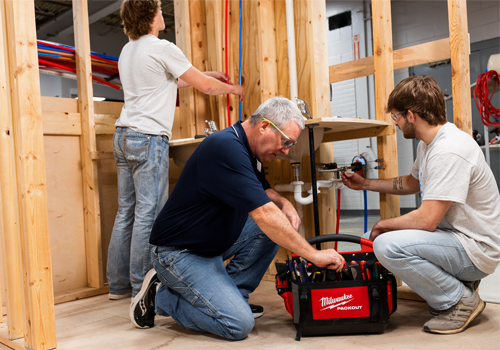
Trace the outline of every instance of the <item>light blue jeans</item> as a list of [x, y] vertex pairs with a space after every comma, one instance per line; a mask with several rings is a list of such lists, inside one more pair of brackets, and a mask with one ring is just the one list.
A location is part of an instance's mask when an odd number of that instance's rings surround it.
[[[248, 304], [249, 295], [259, 284], [266, 270], [280, 248], [266, 236], [249, 216], [238, 240], [224, 254], [213, 257], [202, 256], [185, 249], [179, 249], [172, 247], [153, 246], [152, 253], [153, 264], [162, 283], [156, 294], [156, 314], [166, 316], [172, 316], [177, 323], [185, 328], [212, 333], [230, 340], [237, 340], [244, 339], [254, 327], [253, 315]], [[225, 268], [223, 261], [235, 255]]]
[[169, 140], [166, 136], [149, 135], [136, 132], [128, 128], [118, 127], [114, 134], [113, 142], [115, 159], [117, 166], [118, 188], [118, 209], [108, 250], [107, 273], [110, 293], [121, 294], [128, 292], [132, 286], [132, 297], [140, 291], [145, 274], [152, 268], [149, 241], [152, 226], [168, 197]]
[[[431, 307], [437, 310], [445, 310], [458, 303], [464, 291], [465, 286], [462, 282], [480, 280], [488, 275], [478, 269], [471, 261], [459, 240], [452, 232], [439, 230], [432, 232], [421, 230], [398, 230], [384, 233], [376, 238], [373, 245], [374, 252], [380, 263], [402, 280], [427, 302]], [[369, 231], [364, 237], [369, 235]]]

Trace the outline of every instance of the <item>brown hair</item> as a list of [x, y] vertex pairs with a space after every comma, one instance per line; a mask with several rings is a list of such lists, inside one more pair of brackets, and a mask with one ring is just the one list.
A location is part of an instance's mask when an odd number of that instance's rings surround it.
[[394, 88], [389, 97], [386, 112], [389, 113], [394, 109], [402, 113], [405, 118], [408, 110], [418, 114], [422, 119], [426, 121], [431, 125], [441, 125], [447, 123], [444, 96], [435, 79], [430, 76], [421, 75], [419, 76], [412, 76], [403, 80]]
[[131, 40], [136, 40], [143, 36], [148, 34], [151, 30], [154, 18], [161, 5], [161, 0], [124, 0], [121, 7], [120, 14], [123, 23], [125, 35], [128, 35]]

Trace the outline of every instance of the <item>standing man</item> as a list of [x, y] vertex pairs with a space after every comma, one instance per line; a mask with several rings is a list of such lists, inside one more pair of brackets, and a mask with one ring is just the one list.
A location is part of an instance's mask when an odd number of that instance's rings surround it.
[[363, 189], [398, 195], [421, 193], [422, 203], [419, 208], [405, 215], [376, 222], [370, 234], [376, 257], [382, 264], [405, 282], [430, 305], [429, 311], [435, 316], [424, 324], [424, 331], [433, 333], [451, 334], [463, 331], [471, 321], [483, 311], [485, 304], [480, 298], [476, 290], [480, 280], [494, 271], [500, 260], [500, 232], [498, 226], [500, 215], [500, 196], [493, 174], [485, 161], [483, 153], [473, 138], [446, 120], [444, 96], [435, 80], [429, 76], [412, 76], [400, 82], [390, 95], [387, 110], [406, 138], [416, 138], [420, 140], [411, 174], [391, 179], [365, 179], [354, 173], [342, 174], [343, 183], [349, 188], [359, 190]]
[[244, 89], [238, 85], [226, 84], [228, 81], [222, 73], [214, 72], [202, 73], [190, 64], [179, 48], [167, 41], [158, 39], [159, 32], [165, 28], [160, 0], [125, 0], [122, 5], [120, 14], [123, 21], [124, 30], [131, 40], [123, 47], [118, 63], [125, 101], [120, 117], [117, 121], [113, 142], [118, 178], [119, 208], [115, 221], [108, 251], [107, 272], [111, 299], [120, 299], [138, 294], [145, 275], [152, 268], [149, 251], [149, 239], [152, 226], [156, 217], [166, 201], [168, 194], [169, 141], [173, 122], [176, 102], [177, 88], [192, 86], [204, 93], [212, 95], [232, 93], [240, 96], [241, 101], [244, 96]]
[[[334, 249], [317, 251], [297, 232], [300, 222], [297, 212], [290, 202], [271, 189], [264, 176], [264, 170], [261, 162], [268, 162], [282, 154], [287, 154], [296, 141], [304, 127], [303, 117], [295, 104], [284, 97], [275, 97], [264, 102], [248, 120], [211, 135], [204, 140], [190, 157], [169, 199], [154, 224], [151, 239], [154, 270], [149, 271], [140, 293], [133, 300], [130, 311], [131, 321], [140, 329], [154, 326], [156, 292], [156, 315], [171, 316], [177, 323], [186, 328], [215, 334], [229, 340], [243, 340], [254, 327], [254, 319], [263, 313], [262, 307], [248, 304], [249, 294], [255, 290], [279, 248], [278, 244], [296, 253], [317, 265], [340, 271], [345, 261]], [[233, 257], [226, 268], [223, 260]], [[161, 283], [157, 293], [158, 278]]]

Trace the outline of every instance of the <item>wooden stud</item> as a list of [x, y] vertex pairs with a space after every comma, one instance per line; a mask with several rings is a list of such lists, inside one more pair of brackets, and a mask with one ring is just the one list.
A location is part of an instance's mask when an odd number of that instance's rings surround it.
[[[393, 57], [394, 65], [394, 70], [411, 67], [414, 66], [448, 59], [451, 57], [449, 43], [449, 39], [448, 38], [401, 49], [394, 51]], [[348, 80], [366, 76], [374, 74], [374, 56], [368, 57], [352, 61], [331, 66], [329, 68], [330, 83]]]
[[448, 0], [448, 11], [450, 38], [451, 66], [452, 70], [452, 87], [454, 123], [459, 129], [472, 135], [472, 117], [471, 104], [470, 81], [470, 61], [469, 63], [470, 48], [468, 32], [467, 13], [467, 7], [466, 0]]
[[[191, 37], [191, 32], [189, 2], [181, 0], [174, 1], [175, 22], [176, 44], [182, 51], [190, 63], [192, 60]], [[194, 90], [193, 86], [187, 88], [179, 89], [180, 124], [181, 132], [181, 138], [195, 137], [194, 136], [196, 132], [195, 121]]]
[[[204, 0], [194, 0], [189, 2], [189, 11], [191, 35], [191, 53], [192, 63], [194, 67], [201, 71], [205, 71], [205, 63], [207, 59], [207, 36], [206, 23], [205, 4]], [[194, 100], [195, 122], [196, 126], [195, 130], [196, 134], [205, 134], [204, 129], [208, 126], [204, 120], [213, 120], [211, 114], [209, 96], [194, 88]]]
[[[377, 120], [391, 121], [390, 114], [386, 113], [386, 109], [389, 95], [394, 87], [394, 82], [392, 44], [392, 33], [391, 10], [390, 0], [382, 0], [378, 1], [372, 1], [373, 24], [374, 60], [375, 79], [376, 111]], [[390, 128], [394, 130], [389, 135], [377, 138], [378, 154], [378, 159], [384, 159], [383, 166], [385, 168], [379, 170], [379, 179], [398, 177], [397, 141], [395, 130], [395, 126], [391, 124]], [[381, 219], [385, 219], [400, 216], [399, 196], [380, 193], [380, 211]]]
[[[221, 0], [205, 0], [205, 6], [207, 37], [207, 70], [223, 72], [224, 71], [223, 58], [223, 42], [223, 21], [224, 15], [223, 8], [223, 4]], [[213, 113], [212, 118], [216, 123], [219, 130], [221, 130], [228, 126], [227, 119], [227, 104], [225, 95], [209, 96], [211, 101]]]
[[10, 96], [9, 65], [7, 54], [7, 38], [5, 8], [4, 0], [0, 0], [0, 36], [2, 44], [0, 52], [0, 107], [0, 154], [0, 201], [2, 202], [0, 214], [3, 218], [3, 222], [0, 226], [0, 243], [2, 249], [4, 268], [4, 279], [6, 294], [8, 335], [10, 340], [23, 337], [23, 312], [21, 298], [23, 294], [20, 262], [19, 221], [18, 205], [16, 187], [16, 170], [15, 165], [11, 102]]
[[104, 285], [103, 279], [101, 233], [99, 198], [99, 193], [97, 183], [97, 168], [92, 159], [91, 154], [96, 151], [96, 144], [92, 79], [92, 70], [90, 58], [90, 44], [87, 0], [73, 0], [73, 12], [77, 79], [78, 95], [78, 102], [81, 119], [82, 136], [80, 141], [82, 166], [85, 232], [88, 286], [101, 289]]
[[10, 19], [7, 24], [7, 33], [9, 64], [11, 68], [10, 80], [17, 179], [20, 225], [25, 307], [24, 328], [25, 347], [33, 349], [51, 349], [56, 347], [55, 321], [49, 233], [44, 151], [38, 63], [37, 58], [34, 1], [6, 1], [6, 17]]
[[260, 0], [257, 4], [257, 9], [258, 13], [257, 18], [258, 31], [257, 33], [258, 43], [260, 50], [260, 55], [258, 56], [260, 71], [260, 87], [261, 103], [273, 97], [277, 96], [278, 90], [277, 67], [276, 45], [274, 5], [271, 0]]

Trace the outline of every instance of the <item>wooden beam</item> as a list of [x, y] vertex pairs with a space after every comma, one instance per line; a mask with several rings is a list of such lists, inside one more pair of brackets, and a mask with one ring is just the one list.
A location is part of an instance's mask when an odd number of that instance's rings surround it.
[[[190, 62], [192, 61], [191, 32], [189, 2], [181, 0], [174, 0], [175, 23], [176, 45], [182, 50], [186, 57]], [[195, 123], [194, 89], [193, 87], [192, 87], [179, 89], [180, 126], [181, 130], [181, 138], [195, 137], [194, 136], [196, 132]]]
[[81, 288], [60, 292], [55, 293], [54, 300], [55, 298], [55, 304], [59, 304], [62, 303], [81, 299], [90, 297], [104, 294], [109, 293], [109, 286], [107, 285], [102, 288], [93, 288], [89, 287]]
[[470, 49], [467, 18], [467, 7], [466, 0], [448, 0], [448, 11], [450, 38], [449, 42], [451, 55], [453, 107], [454, 123], [459, 129], [472, 135], [472, 116], [471, 105], [470, 82], [470, 65], [469, 61]]
[[277, 96], [278, 90], [276, 43], [276, 38], [275, 34], [276, 30], [275, 26], [274, 5], [272, 0], [260, 0], [257, 4], [257, 9], [258, 13], [257, 18], [257, 23], [258, 29], [257, 33], [258, 43], [260, 50], [260, 55], [258, 56], [260, 71], [260, 87], [261, 103], [273, 97]]
[[[205, 6], [205, 0], [193, 0], [189, 2], [189, 14], [191, 26], [191, 57], [193, 66], [202, 71], [206, 71], [205, 64], [208, 55], [207, 48], [207, 32]], [[209, 96], [194, 88], [194, 102], [195, 134], [205, 134], [204, 130], [207, 126], [204, 120], [212, 120], [213, 116], [211, 114]]]
[[[447, 38], [427, 43], [401, 49], [394, 51], [393, 58], [394, 65], [393, 70], [401, 69], [451, 58], [449, 43], [449, 39]], [[374, 74], [374, 56], [370, 56], [365, 58], [335, 65], [329, 66], [329, 82], [332, 83], [366, 76]]]
[[[372, 2], [373, 29], [375, 83], [376, 105], [376, 119], [391, 122], [390, 114], [385, 111], [387, 107], [388, 98], [394, 87], [394, 81], [392, 45], [392, 33], [391, 10], [390, 0], [381, 0]], [[387, 128], [392, 128], [390, 135], [377, 138], [378, 158], [384, 160], [383, 164], [384, 168], [379, 170], [379, 179], [398, 177], [397, 142], [395, 128], [393, 124]], [[400, 216], [399, 196], [380, 193], [380, 211], [381, 219], [385, 219]]]
[[0, 153], [0, 203], [0, 214], [3, 218], [0, 222], [0, 243], [2, 249], [4, 268], [4, 279], [6, 294], [8, 338], [15, 339], [23, 337], [23, 313], [21, 296], [23, 295], [22, 284], [22, 268], [19, 263], [21, 259], [19, 236], [20, 238], [16, 175], [12, 121], [9, 73], [9, 64], [7, 54], [7, 36], [5, 10], [5, 0], [0, 0], [0, 41], [2, 45], [0, 49], [0, 107]]
[[[223, 72], [223, 52], [224, 48], [223, 41], [223, 2], [220, 0], [205, 0], [205, 8], [207, 36], [207, 70]], [[228, 126], [227, 119], [227, 104], [225, 95], [209, 96], [212, 106], [212, 117], [220, 130], [221, 130]]]
[[96, 143], [92, 79], [92, 71], [90, 55], [90, 45], [87, 0], [73, 0], [73, 14], [76, 57], [76, 63], [78, 94], [78, 102], [81, 119], [81, 126], [82, 134], [80, 143], [81, 147], [84, 205], [85, 238], [86, 242], [87, 273], [88, 285], [94, 288], [103, 288], [102, 252], [99, 198], [99, 193], [97, 183], [97, 166], [91, 158], [91, 154], [96, 151]]
[[49, 349], [56, 348], [56, 340], [52, 274], [48, 219], [47, 199], [41, 105], [34, 7], [34, 0], [25, 1], [5, 1], [6, 17], [10, 19], [7, 24], [7, 36], [10, 73], [10, 79], [17, 181], [17, 188], [19, 207], [22, 258], [23, 266], [25, 312], [24, 323], [25, 347], [33, 349]]

